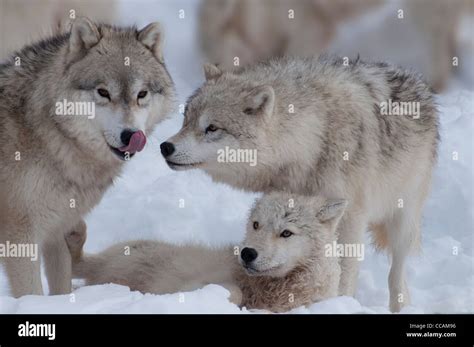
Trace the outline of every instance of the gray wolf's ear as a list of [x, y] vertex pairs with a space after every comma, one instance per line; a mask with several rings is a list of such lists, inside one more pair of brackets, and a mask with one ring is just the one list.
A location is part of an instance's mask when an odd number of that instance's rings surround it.
[[320, 209], [316, 216], [321, 223], [337, 223], [342, 216], [345, 210], [348, 203], [347, 200], [341, 199], [328, 199]]
[[70, 32], [73, 24], [74, 20], [68, 17], [64, 18], [61, 16], [57, 15], [54, 20], [53, 30], [54, 34], [59, 34], [66, 33]]
[[264, 85], [252, 89], [250, 93], [245, 97], [243, 112], [249, 115], [263, 115], [269, 117], [273, 112], [275, 97], [274, 91], [272, 87], [268, 85]]
[[203, 68], [206, 81], [208, 81], [216, 79], [222, 75], [224, 73], [216, 66], [217, 65], [205, 63], [207, 64], [204, 64]]
[[148, 48], [161, 63], [164, 63], [162, 48], [163, 44], [163, 31], [161, 25], [157, 22], [153, 22], [138, 32], [138, 40]]
[[95, 45], [99, 42], [101, 38], [97, 26], [93, 23], [87, 18], [83, 17], [79, 17], [72, 23], [69, 44], [69, 63], [73, 60], [78, 59], [84, 55], [85, 55], [86, 51]]

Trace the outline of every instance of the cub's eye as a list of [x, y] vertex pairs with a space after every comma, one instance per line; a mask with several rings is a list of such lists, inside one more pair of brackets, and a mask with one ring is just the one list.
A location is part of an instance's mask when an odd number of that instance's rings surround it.
[[215, 125], [211, 124], [205, 129], [206, 134], [207, 133], [209, 132], [213, 132], [217, 131], [218, 128]]
[[110, 100], [111, 99], [110, 96], [109, 92], [105, 89], [100, 88], [98, 89], [97, 90], [98, 94], [102, 97], [107, 98]]
[[280, 237], [287, 238], [293, 235], [293, 233], [292, 232], [288, 230], [284, 230], [280, 235]]
[[148, 93], [148, 91], [141, 91], [137, 94], [137, 98], [140, 99], [142, 99], [146, 97]]
[[254, 231], [255, 230], [257, 230], [259, 226], [259, 224], [256, 220], [253, 224]]

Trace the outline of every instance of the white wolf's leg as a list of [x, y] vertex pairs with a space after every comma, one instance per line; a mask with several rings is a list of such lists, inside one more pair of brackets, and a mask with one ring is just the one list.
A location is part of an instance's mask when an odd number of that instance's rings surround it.
[[392, 312], [399, 312], [405, 306], [410, 304], [410, 300], [409, 293], [405, 277], [405, 264], [406, 258], [417, 241], [418, 243], [420, 232], [420, 218], [416, 209], [412, 209], [408, 206], [406, 206], [396, 213], [390, 221], [385, 224], [387, 232], [388, 246], [391, 256], [392, 261], [388, 279], [389, 290], [390, 294], [390, 302], [389, 307]]
[[[344, 215], [339, 223], [337, 230], [338, 234], [338, 244], [349, 244], [353, 245], [362, 244], [364, 241], [364, 233], [367, 227], [367, 224], [364, 217], [349, 212]], [[359, 261], [357, 257], [349, 257], [345, 256], [340, 259], [341, 269], [341, 275], [339, 283], [339, 295], [354, 296], [356, 291], [359, 268]]]
[[83, 255], [83, 247], [85, 242], [87, 238], [87, 227], [84, 221], [81, 221], [77, 226], [65, 234], [65, 239], [69, 249], [72, 259], [73, 265], [74, 267], [74, 263], [80, 261]]
[[[43, 253], [44, 257], [46, 274], [48, 281], [50, 291], [50, 295], [66, 294], [71, 292], [72, 287], [72, 266], [71, 255], [63, 233], [58, 232], [50, 235], [43, 245]], [[78, 225], [74, 229], [79, 227]]]
[[107, 256], [100, 254], [92, 255], [83, 253], [83, 247], [87, 238], [87, 229], [86, 225], [83, 221], [74, 228], [65, 234], [65, 239], [71, 255], [72, 265], [72, 277], [85, 279], [88, 284], [92, 283], [96, 284], [101, 283], [105, 283], [111, 276], [103, 272], [104, 266], [111, 260]]
[[[26, 295], [43, 295], [43, 290], [41, 280], [41, 259], [40, 254], [37, 254], [37, 259], [33, 260], [28, 257], [6, 257], [3, 259], [7, 275], [8, 276], [11, 288], [11, 292], [14, 297], [20, 297]], [[16, 230], [15, 233], [9, 234], [8, 235], [0, 233], [0, 241], [3, 245], [7, 240], [12, 245], [32, 244], [37, 245], [37, 240], [29, 234], [27, 230]]]

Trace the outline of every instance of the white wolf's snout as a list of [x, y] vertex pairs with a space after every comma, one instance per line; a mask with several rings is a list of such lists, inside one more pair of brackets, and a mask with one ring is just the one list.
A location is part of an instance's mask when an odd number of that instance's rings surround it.
[[199, 167], [200, 166], [207, 161], [207, 152], [205, 146], [200, 144], [191, 136], [181, 137], [179, 132], [178, 134], [172, 137], [160, 145], [160, 150], [168, 165], [171, 169], [179, 171], [180, 170], [185, 170]]

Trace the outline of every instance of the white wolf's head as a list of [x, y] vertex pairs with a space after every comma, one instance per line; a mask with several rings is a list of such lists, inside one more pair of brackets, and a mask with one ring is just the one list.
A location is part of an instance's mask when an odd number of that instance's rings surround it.
[[324, 252], [325, 244], [335, 240], [335, 233], [337, 225], [344, 212], [347, 202], [342, 199], [326, 199], [320, 196], [312, 197], [293, 195], [285, 193], [271, 193], [263, 196], [254, 206], [249, 217], [245, 239], [242, 245], [240, 262], [249, 274], [259, 276], [283, 277], [297, 267], [307, 265], [309, 260], [318, 252]]
[[97, 25], [84, 18], [78, 18], [72, 25], [63, 57], [63, 73], [55, 88], [54, 95], [56, 106], [55, 116], [58, 120], [58, 124], [67, 135], [80, 141], [82, 147], [104, 160], [114, 161], [127, 159], [143, 149], [147, 136], [160, 121], [171, 111], [174, 98], [174, 89], [172, 80], [164, 64], [162, 53], [162, 32], [158, 23], [151, 23], [143, 29], [114, 27], [107, 25]]
[[[204, 170], [217, 180], [228, 181], [224, 176], [228, 175], [234, 177], [241, 175], [249, 176], [265, 167], [268, 161], [275, 161], [272, 145], [275, 144], [271, 130], [272, 117], [276, 98], [272, 86], [259, 84], [233, 73], [222, 73], [217, 67], [210, 65], [205, 66], [206, 83], [191, 96], [186, 106], [184, 122], [180, 131], [161, 145], [161, 151], [171, 169], [178, 170], [184, 170], [192, 168], [200, 168]], [[280, 143], [285, 143], [286, 139], [277, 139]]]

